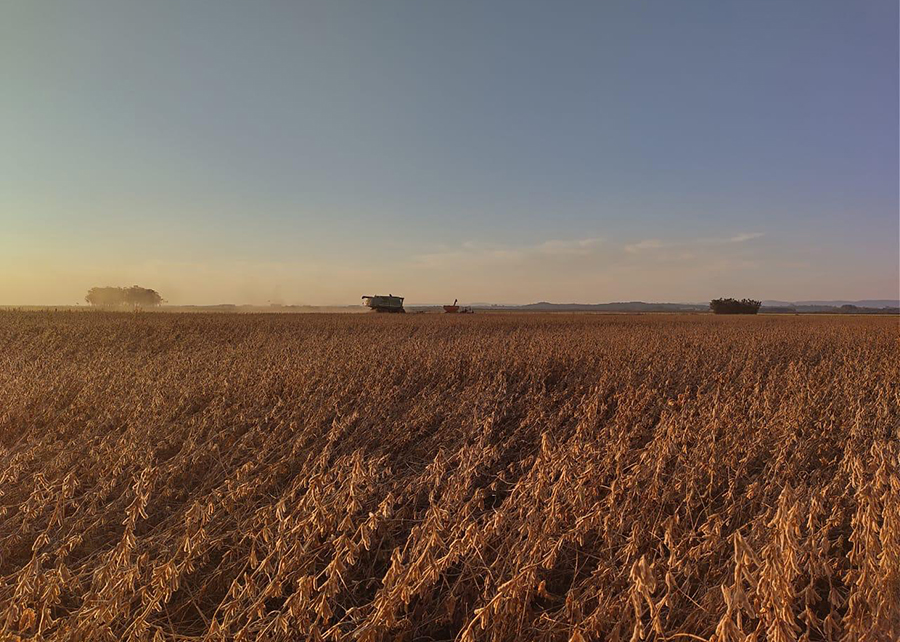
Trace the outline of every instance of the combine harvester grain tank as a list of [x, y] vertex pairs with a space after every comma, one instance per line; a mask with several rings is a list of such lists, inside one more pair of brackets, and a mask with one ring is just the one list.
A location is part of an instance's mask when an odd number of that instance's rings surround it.
[[390, 294], [388, 295], [362, 296], [363, 304], [376, 312], [383, 313], [406, 313], [403, 304], [404, 298], [394, 296]]

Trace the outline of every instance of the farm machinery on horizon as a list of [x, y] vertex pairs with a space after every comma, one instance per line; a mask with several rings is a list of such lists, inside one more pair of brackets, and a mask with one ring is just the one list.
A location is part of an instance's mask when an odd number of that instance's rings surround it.
[[[400, 297], [391, 294], [387, 295], [362, 295], [363, 305], [378, 313], [405, 313], [406, 311], [403, 306], [404, 297]], [[457, 298], [452, 305], [447, 305], [441, 306], [446, 314], [473, 314], [474, 310], [470, 307], [466, 306], [459, 306]]]
[[453, 305], [444, 305], [443, 308], [444, 312], [448, 314], [473, 314], [474, 310], [470, 307], [463, 306], [463, 308], [457, 304], [459, 300], [455, 299]]
[[406, 312], [403, 306], [404, 297], [396, 297], [391, 294], [388, 295], [362, 296], [363, 304], [378, 313], [404, 313]]

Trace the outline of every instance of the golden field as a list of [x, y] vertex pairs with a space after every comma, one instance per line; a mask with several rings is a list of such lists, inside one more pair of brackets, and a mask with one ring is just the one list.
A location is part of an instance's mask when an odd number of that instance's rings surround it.
[[268, 315], [29, 312], [0, 313], [0, 640], [547, 640], [886, 641], [900, 639], [900, 350], [897, 317], [715, 317], [708, 315]]

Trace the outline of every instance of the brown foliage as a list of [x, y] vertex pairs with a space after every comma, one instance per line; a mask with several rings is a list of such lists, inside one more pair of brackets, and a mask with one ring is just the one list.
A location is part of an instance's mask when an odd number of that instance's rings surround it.
[[532, 315], [419, 316], [0, 313], [0, 639], [85, 640], [549, 640], [884, 641], [900, 639], [900, 357], [894, 318]]

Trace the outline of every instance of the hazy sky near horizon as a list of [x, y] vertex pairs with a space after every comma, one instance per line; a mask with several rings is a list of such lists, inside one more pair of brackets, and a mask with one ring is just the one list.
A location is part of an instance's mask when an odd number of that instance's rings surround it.
[[723, 295], [786, 300], [896, 298], [900, 287], [898, 175], [898, 6], [896, 0], [511, 2], [458, 0], [280, 2], [85, 0], [66, 2], [5, 0], [0, 12], [0, 304], [64, 304], [79, 301], [91, 285], [141, 285], [157, 288], [171, 303], [356, 303], [361, 295], [393, 292], [413, 302], [595, 302], [621, 300], [700, 301]]

